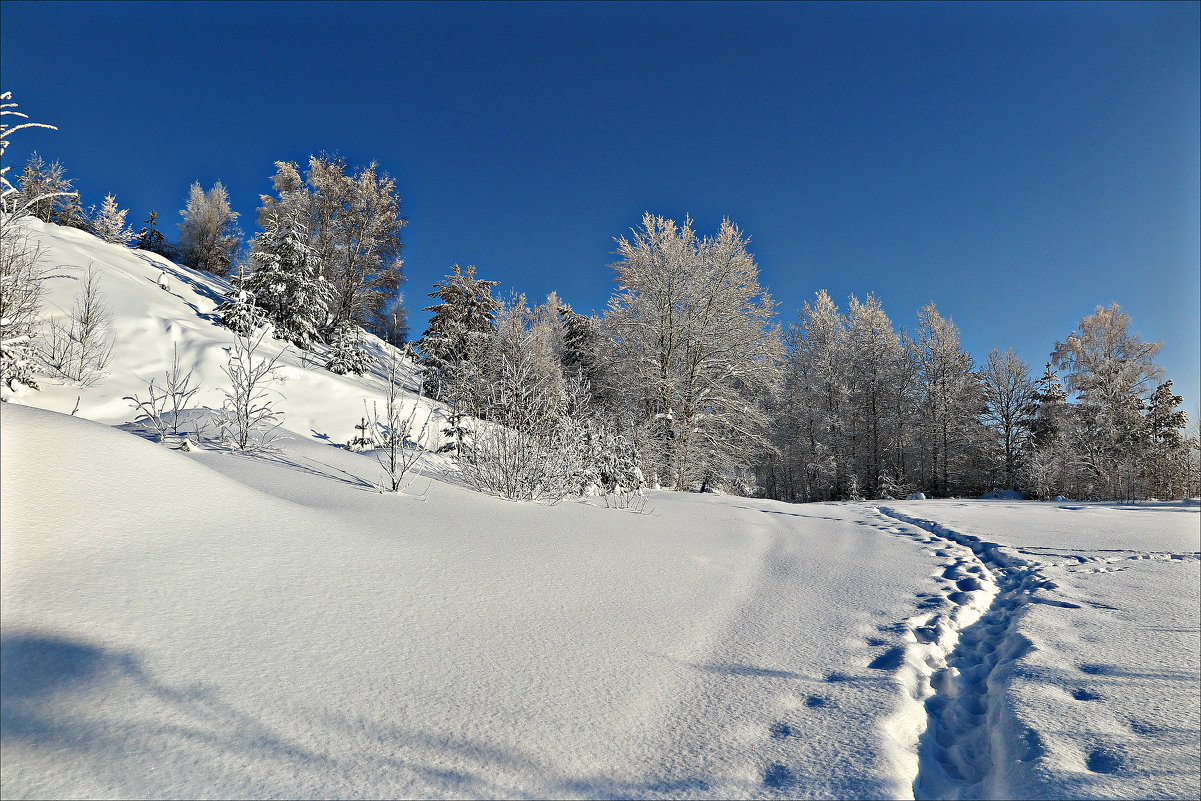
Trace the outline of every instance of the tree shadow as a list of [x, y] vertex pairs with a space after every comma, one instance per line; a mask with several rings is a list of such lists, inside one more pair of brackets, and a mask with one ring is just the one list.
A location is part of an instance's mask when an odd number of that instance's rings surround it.
[[[287, 723], [272, 725], [220, 698], [215, 690], [200, 684], [175, 688], [155, 678], [135, 653], [106, 647], [82, 639], [34, 631], [6, 633], [0, 639], [0, 734], [5, 744], [26, 746], [5, 754], [5, 795], [23, 796], [24, 755], [32, 749], [62, 764], [98, 765], [121, 786], [161, 795], [163, 787], [154, 783], [157, 776], [171, 776], [170, 794], [227, 794], [211, 783], [222, 779], [222, 788], [243, 788], [235, 795], [301, 795], [319, 788], [319, 794], [353, 795], [450, 793], [462, 797], [540, 798], [574, 795], [597, 798], [641, 798], [706, 793], [714, 781], [697, 775], [652, 775], [625, 781], [601, 774], [573, 776], [542, 755], [457, 734], [439, 734], [352, 717], [343, 712], [307, 710]], [[283, 785], [263, 786], [264, 775], [281, 775]], [[227, 771], [231, 763], [242, 766], [232, 774]]]

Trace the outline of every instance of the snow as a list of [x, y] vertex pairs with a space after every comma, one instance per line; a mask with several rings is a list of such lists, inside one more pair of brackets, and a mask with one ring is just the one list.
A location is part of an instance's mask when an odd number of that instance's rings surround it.
[[892, 504], [880, 510], [903, 524], [897, 533], [929, 537], [943, 548], [951, 581], [964, 573], [952, 565], [974, 565], [988, 590], [998, 595], [976, 627], [957, 625], [963, 631], [932, 648], [963, 677], [927, 701], [931, 724], [921, 746], [923, 785], [917, 789], [937, 797], [1195, 798], [1201, 788], [1201, 720], [1201, 530], [1197, 508], [1189, 503], [1084, 504], [972, 501], [928, 501], [919, 505]]
[[78, 232], [30, 221], [57, 276], [46, 284], [55, 315], [70, 308], [79, 275], [94, 264], [113, 309], [117, 343], [107, 377], [87, 389], [51, 378], [0, 407], [0, 700], [0, 793], [5, 797], [913, 797], [1195, 797], [1201, 789], [1201, 527], [1197, 503], [1098, 504], [1000, 499], [895, 501], [794, 505], [722, 495], [649, 491], [646, 515], [608, 508], [597, 498], [546, 505], [513, 503], [472, 492], [455, 479], [443, 457], [426, 454], [406, 494], [381, 493], [375, 455], [330, 446], [351, 439], [365, 401], [383, 403], [381, 375], [339, 376], [321, 368], [324, 356], [287, 353], [280, 452], [247, 457], [220, 448], [201, 432], [187, 452], [149, 439], [124, 400], [170, 366], [173, 343], [203, 384], [199, 405], [219, 405], [220, 368], [232, 336], [212, 318], [225, 282]]

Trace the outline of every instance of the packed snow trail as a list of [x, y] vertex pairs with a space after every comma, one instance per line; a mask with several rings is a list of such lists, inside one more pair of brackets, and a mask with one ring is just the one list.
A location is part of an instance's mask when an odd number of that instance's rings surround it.
[[[1198, 552], [1075, 548], [1070, 546], [1115, 536], [1111, 526], [1079, 536], [1062, 513], [1085, 511], [1086, 506], [1051, 508], [1036, 504], [1003, 507], [1014, 519], [999, 518], [981, 503], [935, 502], [877, 510], [889, 520], [881, 529], [941, 547], [934, 555], [947, 559], [943, 589], [922, 601], [938, 611], [906, 620], [907, 638], [928, 666], [927, 725], [918, 749], [919, 769], [913, 788], [916, 798], [1046, 797], [1192, 797], [1201, 784], [1196, 768], [1201, 734], [1195, 702], [1201, 634], [1198, 624]], [[1133, 619], [1143, 641], [1157, 628], [1155, 650], [1183, 658], [1191, 670], [1143, 668], [1138, 649], [1129, 650], [1121, 619], [1096, 620], [1117, 613], [1120, 607], [1077, 592], [1057, 570], [1092, 578], [1130, 569], [1114, 562], [1152, 569], [1158, 576], [1144, 574], [1130, 581], [1144, 586], [1119, 598], [1126, 606], [1170, 588], [1180, 588], [1163, 599], [1174, 609], [1140, 613]], [[1197, 546], [1196, 511], [1174, 504], [1152, 518], [1155, 506], [1133, 508], [1145, 519], [1129, 518], [1124, 522], [1159, 524], [1142, 535], [1155, 544]], [[963, 523], [990, 523], [1020, 532], [1025, 545], [1001, 544], [967, 532]], [[1074, 676], [1111, 677], [1147, 700], [1132, 703], [1113, 693], [1091, 689]], [[1184, 728], [1172, 729], [1146, 722], [1147, 704], [1166, 710], [1180, 704], [1176, 717]], [[1101, 627], [1109, 636], [1066, 637], [1061, 632]], [[1150, 626], [1151, 621], [1183, 614], [1185, 627]], [[1082, 706], [1088, 709], [1077, 729], [1060, 729]], [[1174, 682], [1192, 679], [1193, 693], [1183, 686], [1183, 697]], [[1104, 516], [1112, 507], [1089, 508], [1092, 516]], [[1102, 641], [1105, 662], [1093, 662]], [[1059, 548], [1040, 544], [1059, 540]]]

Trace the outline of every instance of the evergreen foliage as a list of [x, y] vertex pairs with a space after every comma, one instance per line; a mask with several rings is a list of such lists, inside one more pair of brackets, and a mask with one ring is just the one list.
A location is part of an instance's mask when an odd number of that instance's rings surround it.
[[164, 236], [157, 227], [157, 213], [151, 210], [143, 228], [138, 232], [134, 247], [141, 250], [146, 250], [161, 255], [167, 255], [167, 244]]
[[456, 264], [442, 282], [434, 283], [434, 290], [428, 297], [439, 299], [439, 303], [424, 309], [433, 313], [422, 337], [417, 344], [421, 354], [424, 390], [430, 398], [455, 404], [466, 399], [466, 393], [481, 369], [480, 358], [487, 348], [495, 329], [495, 320], [501, 304], [491, 295], [491, 289], [500, 282], [475, 278], [475, 267], [469, 264], [464, 271]]
[[320, 333], [327, 320], [327, 305], [330, 295], [329, 285], [320, 273], [303, 224], [294, 217], [272, 214], [267, 221], [267, 228], [252, 241], [250, 260], [255, 271], [243, 282], [243, 288], [253, 296], [256, 304], [273, 325], [275, 336], [307, 349], [320, 340]]
[[126, 225], [126, 217], [128, 210], [119, 209], [112, 194], [107, 193], [101, 207], [93, 219], [91, 225], [91, 232], [105, 241], [114, 244], [127, 244], [134, 236], [133, 230]]
[[343, 323], [336, 329], [331, 339], [329, 354], [325, 367], [336, 374], [351, 374], [361, 375], [371, 368], [371, 358], [362, 343], [358, 327]]

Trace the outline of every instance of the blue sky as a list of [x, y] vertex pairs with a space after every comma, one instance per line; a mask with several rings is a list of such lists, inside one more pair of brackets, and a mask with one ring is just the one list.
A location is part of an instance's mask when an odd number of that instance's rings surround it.
[[9, 153], [18, 166], [31, 149], [62, 160], [89, 205], [111, 191], [139, 223], [153, 207], [171, 236], [190, 183], [224, 182], [248, 232], [276, 159], [304, 162], [311, 153], [336, 150], [354, 164], [375, 160], [397, 178], [405, 216], [406, 293], [413, 337], [421, 333], [429, 287], [456, 261], [539, 300], [553, 289], [580, 311], [602, 310], [613, 289], [614, 238], [637, 224], [643, 211], [695, 219], [702, 234], [728, 216], [743, 228], [785, 321], [821, 287], [838, 299], [875, 291], [896, 324], [913, 328], [919, 306], [932, 300], [961, 327], [965, 346], [981, 361], [991, 347], [1015, 347], [1037, 373], [1053, 345], [1098, 304], [1121, 303], [1146, 338], [1166, 340], [1160, 360], [1194, 414], [1200, 399], [1201, 267], [1200, 4], [615, 4], [28, 3], [6, 0], [0, 8], [2, 86], [36, 120], [57, 124], [61, 131], [20, 133]]

